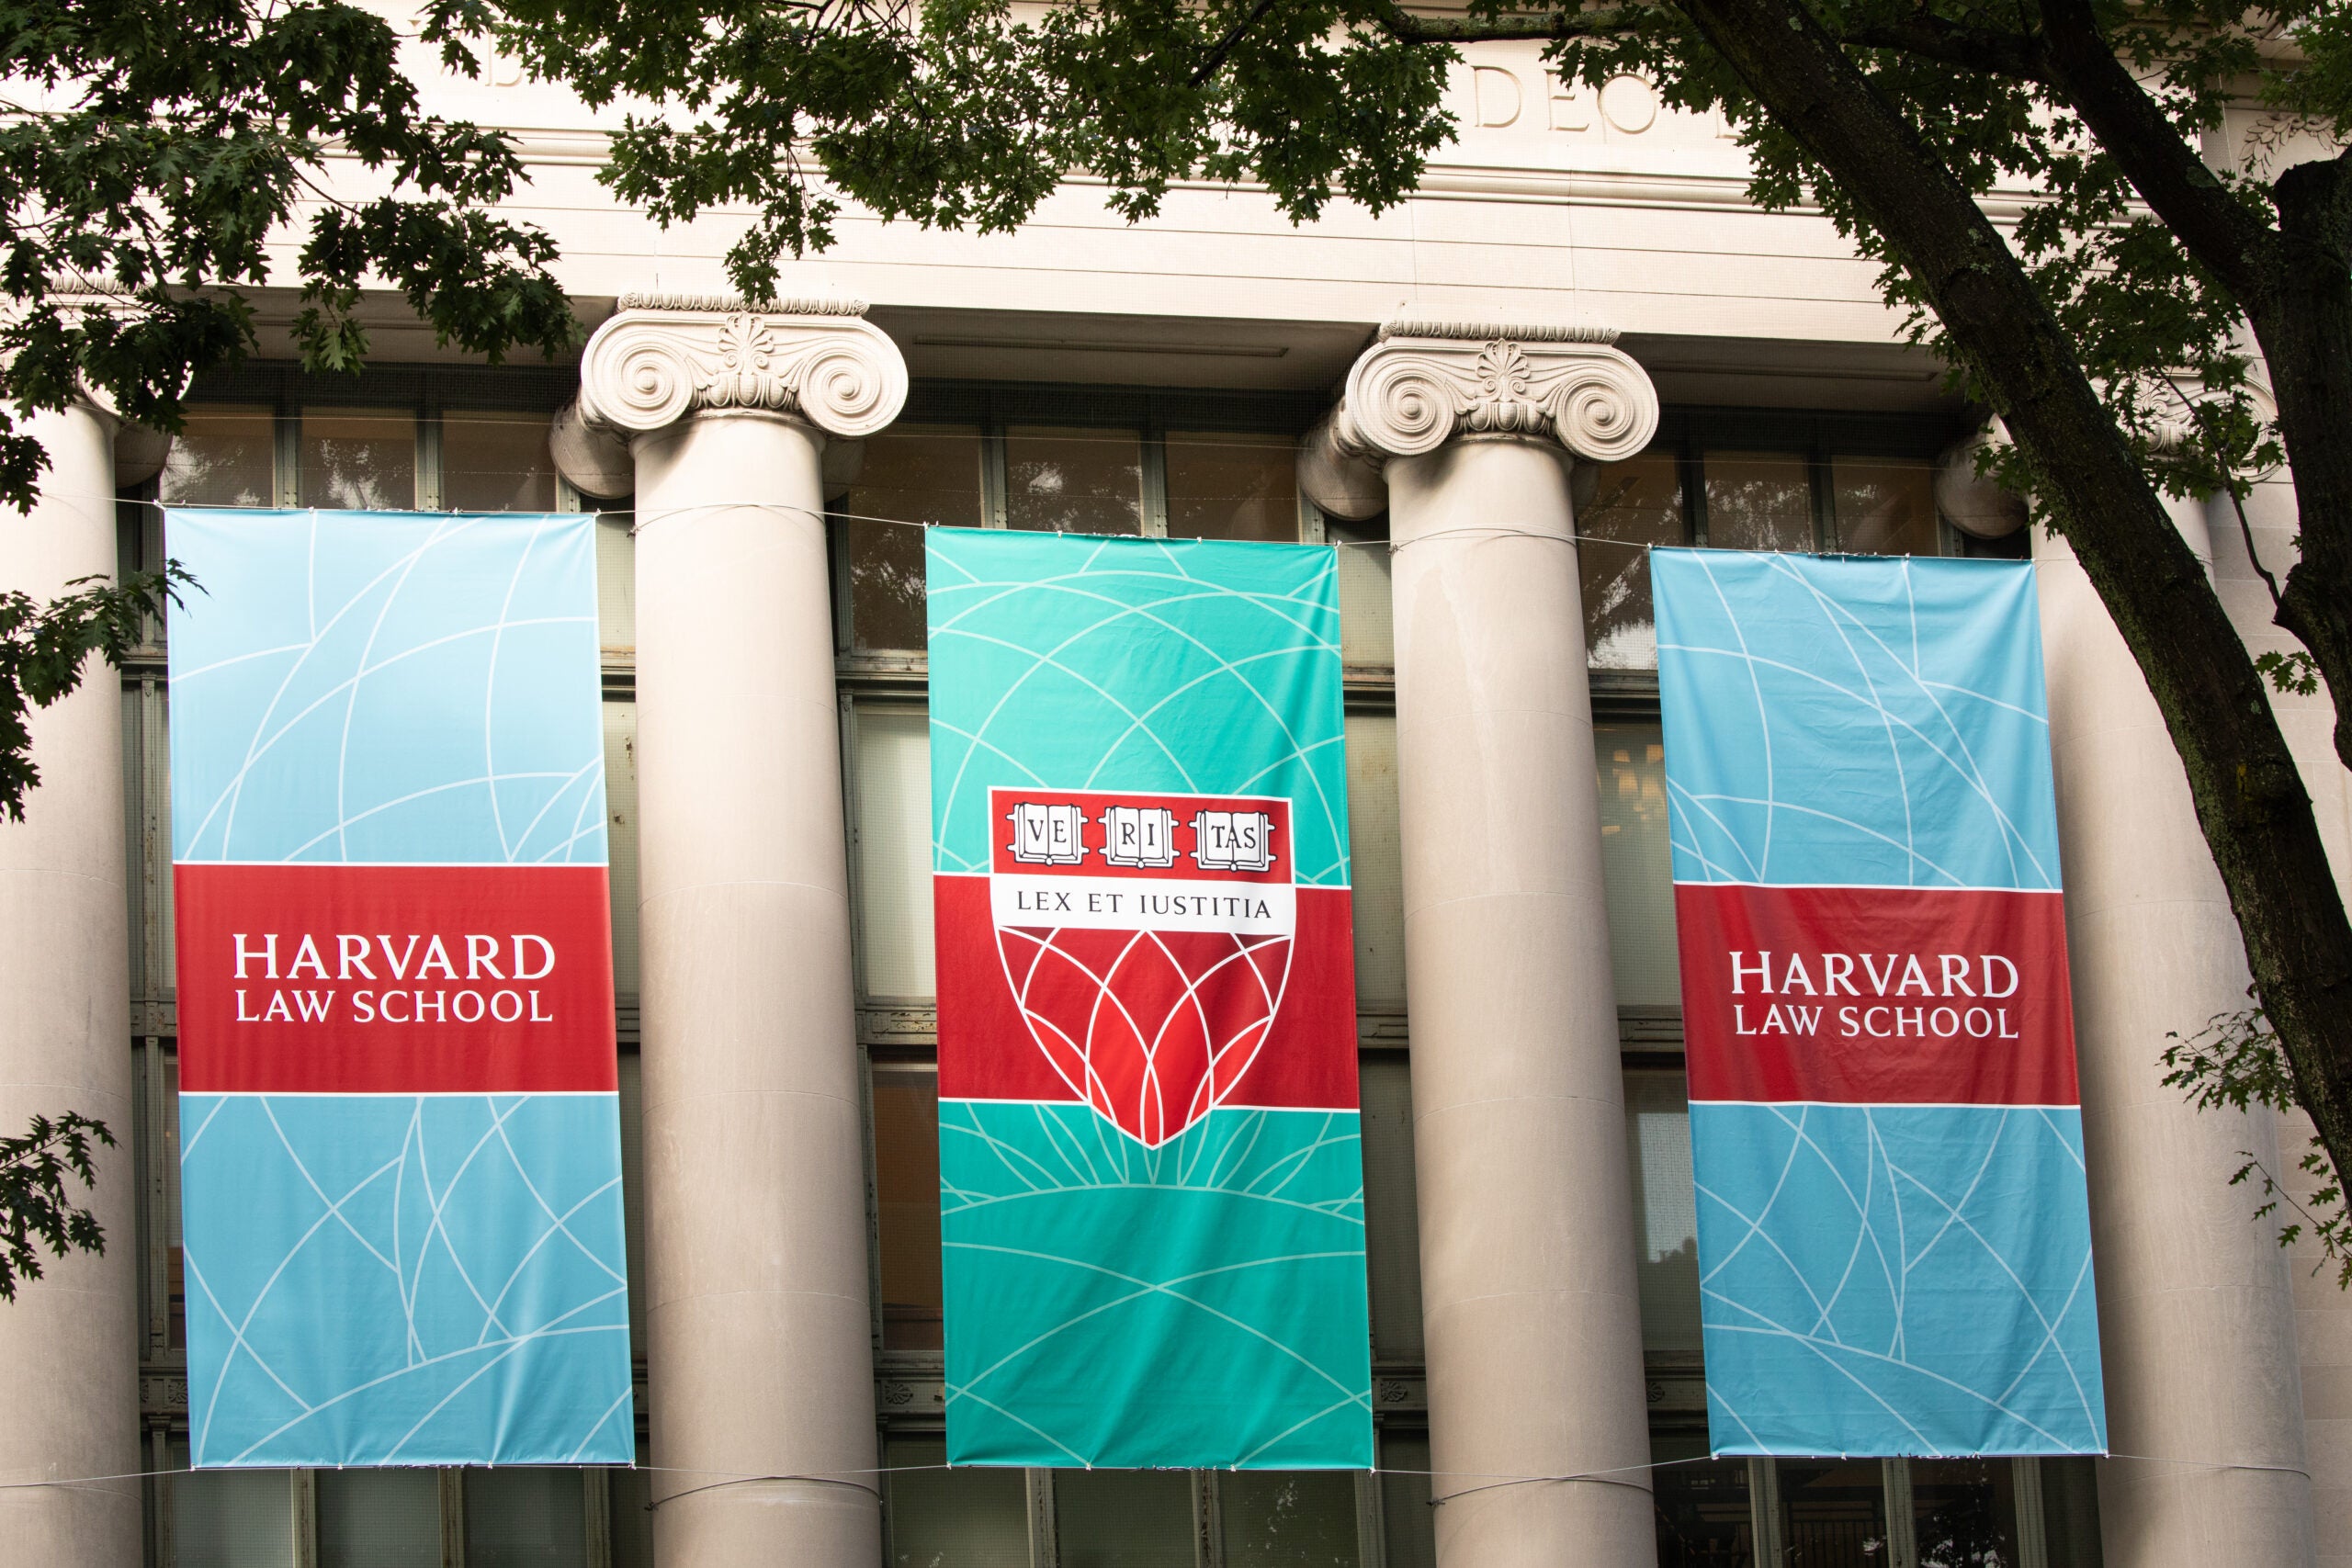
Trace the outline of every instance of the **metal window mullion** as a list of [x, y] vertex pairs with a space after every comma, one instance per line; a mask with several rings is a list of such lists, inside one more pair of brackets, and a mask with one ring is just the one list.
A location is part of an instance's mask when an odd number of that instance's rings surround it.
[[1780, 1564], [1786, 1555], [1786, 1520], [1783, 1513], [1776, 1459], [1758, 1456], [1747, 1461], [1753, 1558], [1758, 1564]]
[[1708, 542], [1708, 524], [1704, 488], [1704, 461], [1695, 444], [1687, 444], [1678, 451], [1677, 460], [1681, 484], [1686, 536], [1693, 547], [1705, 547]]
[[153, 1433], [150, 1450], [150, 1467], [154, 1472], [154, 1534], [157, 1568], [174, 1568], [176, 1557], [174, 1503], [174, 1476], [169, 1464], [169, 1440], [166, 1432], [159, 1428]]
[[277, 507], [294, 508], [300, 505], [300, 413], [281, 404], [276, 412], [273, 427], [273, 478]]
[[1837, 521], [1829, 460], [1817, 445], [1808, 456], [1807, 466], [1815, 551], [1828, 552], [1838, 547]]
[[1027, 1492], [1029, 1539], [1029, 1568], [1058, 1568], [1058, 1553], [1053, 1480], [1054, 1471], [1034, 1467], [1023, 1472]]
[[317, 1505], [317, 1472], [308, 1468], [290, 1471], [292, 1517], [292, 1551], [293, 1568], [316, 1568], [318, 1561]]
[[160, 1361], [169, 1354], [169, 1179], [162, 1144], [169, 1111], [164, 1088], [166, 1078], [160, 1037], [150, 1035], [142, 1038], [141, 1084], [144, 1125], [139, 1154], [142, 1185], [141, 1200], [147, 1213], [145, 1302], [147, 1356]]
[[1218, 1472], [1212, 1471], [1193, 1471], [1190, 1475], [1193, 1523], [1195, 1568], [1224, 1568]]
[[1901, 1458], [1882, 1459], [1883, 1487], [1888, 1539], [1888, 1568], [1918, 1568], [1918, 1554], [1908, 1460]]
[[446, 488], [443, 476], [443, 418], [436, 405], [428, 407], [416, 414], [414, 504], [419, 511], [435, 512], [446, 509]]
[[1377, 1471], [1354, 1472], [1359, 1568], [1386, 1568], [1387, 1554], [1380, 1479]]
[[1165, 434], [1154, 423], [1142, 432], [1139, 438], [1140, 465], [1141, 534], [1148, 538], [1168, 536], [1169, 513]]
[[992, 408], [982, 424], [980, 449], [980, 479], [982, 494], [982, 527], [1003, 530], [1007, 525], [1007, 503], [1008, 479], [1005, 424]]
[[2017, 1568], [2049, 1568], [2049, 1547], [2040, 1459], [2021, 1457], [2011, 1460], [2018, 1538], [2016, 1547]]
[[591, 1465], [582, 1470], [584, 1554], [585, 1568], [612, 1568], [612, 1549], [610, 1499], [610, 1470]]
[[437, 1473], [442, 1568], [465, 1568], [466, 1544], [464, 1472], [456, 1468], [442, 1468]]
[[167, 686], [148, 676], [141, 681], [139, 724], [139, 771], [141, 852], [142, 882], [140, 891], [140, 984], [145, 1000], [159, 1001], [166, 990], [161, 979], [173, 969], [164, 913], [173, 876], [172, 848], [166, 819], [169, 799]]
[[1330, 543], [1325, 514], [1301, 491], [1296, 491], [1296, 505], [1298, 515], [1298, 536], [1301, 543], [1322, 545]]

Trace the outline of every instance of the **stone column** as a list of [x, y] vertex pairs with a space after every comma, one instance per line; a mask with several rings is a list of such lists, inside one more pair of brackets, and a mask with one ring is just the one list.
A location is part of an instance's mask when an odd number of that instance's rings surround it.
[[[2045, 649], [2110, 1446], [2098, 1480], [2106, 1561], [2131, 1568], [2196, 1568], [2224, 1562], [2250, 1568], [2300, 1568], [2313, 1562], [2314, 1530], [2288, 1263], [2271, 1227], [2251, 1221], [2257, 1196], [2228, 1180], [2250, 1152], [2278, 1169], [2275, 1117], [2194, 1110], [2161, 1081], [2167, 1034], [2195, 1035], [2212, 1015], [2249, 1006], [2242, 941], [2194, 813], [2182, 766], [2139, 669], [2066, 542], [2037, 529], [2034, 542]], [[2188, 502], [2168, 507], [2197, 554], [2211, 561], [2202, 507]]]
[[[119, 1144], [98, 1153], [96, 1190], [88, 1199], [107, 1235], [104, 1256], [46, 1260], [40, 1281], [21, 1283], [14, 1303], [0, 1303], [0, 1557], [67, 1568], [115, 1568], [138, 1562], [141, 1537], [141, 1483], [130, 1477], [143, 1470], [138, 1436], [138, 1320], [122, 744], [123, 697], [115, 673], [94, 657], [74, 695], [30, 716], [31, 755], [41, 780], [27, 797], [22, 823], [0, 822], [0, 1134], [22, 1134], [32, 1115], [76, 1111], [104, 1121]], [[31, 421], [51, 461], [30, 515], [0, 510], [0, 587], [49, 601], [73, 578], [117, 573], [113, 417], [84, 403]]]
[[1571, 494], [1571, 457], [1603, 463], [1636, 454], [1655, 433], [1658, 403], [1643, 370], [1593, 329], [1397, 321], [1354, 366], [1322, 446], [1385, 470], [1392, 525], [1399, 780], [1415, 1142], [1437, 1545], [1442, 1568], [1618, 1568], [1654, 1561], [1646, 1412], [1617, 1028], [1600, 848], [1595, 762]]
[[656, 1553], [668, 1565], [848, 1565], [877, 1562], [880, 1551], [861, 1100], [853, 1006], [850, 911], [820, 464], [829, 439], [863, 437], [894, 419], [908, 388], [901, 356], [854, 305], [626, 297], [584, 353], [580, 409], [587, 423], [628, 437], [634, 459], [648, 1323]]

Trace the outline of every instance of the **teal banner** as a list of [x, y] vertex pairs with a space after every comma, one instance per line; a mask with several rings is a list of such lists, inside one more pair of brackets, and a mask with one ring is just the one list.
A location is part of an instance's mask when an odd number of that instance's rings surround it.
[[1373, 1458], [1340, 665], [1334, 553], [1324, 547], [932, 529], [928, 554], [934, 892], [938, 942], [941, 1154], [948, 1454], [954, 1463], [1111, 1467], [1367, 1468]]

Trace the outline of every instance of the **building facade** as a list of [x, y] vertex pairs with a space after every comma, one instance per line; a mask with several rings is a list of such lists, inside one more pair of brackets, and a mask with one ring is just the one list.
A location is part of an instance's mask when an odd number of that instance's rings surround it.
[[[171, 505], [596, 512], [639, 1469], [188, 1472], [164, 640], [33, 723], [43, 783], [0, 846], [0, 1128], [71, 1107], [127, 1134], [101, 1164], [106, 1255], [61, 1262], [0, 1313], [0, 1537], [10, 1560], [67, 1566], [951, 1564], [994, 1568], [1977, 1563], [2071, 1568], [2352, 1562], [2352, 1303], [2252, 1219], [2240, 1154], [2291, 1167], [2302, 1126], [2191, 1110], [2160, 1082], [2163, 1044], [2245, 1003], [2244, 955], [2167, 739], [2132, 662], [2069, 554], [1973, 479], [1963, 446], [1983, 425], [1902, 337], [1860, 261], [1817, 214], [1758, 212], [1722, 126], [1665, 110], [1643, 81], [1565, 88], [1524, 48], [1489, 46], [1455, 77], [1462, 135], [1403, 208], [1294, 228], [1252, 193], [1181, 187], [1158, 221], [1130, 229], [1075, 180], [1017, 234], [979, 239], [843, 219], [839, 247], [786, 273], [796, 298], [754, 307], [724, 297], [725, 214], [665, 232], [594, 183], [603, 132], [588, 111], [502, 62], [482, 82], [434, 78], [433, 107], [514, 130], [535, 177], [513, 210], [553, 231], [590, 341], [576, 364], [490, 368], [446, 356], [387, 299], [365, 374], [327, 379], [266, 358], [209, 378], [170, 450], [89, 408], [44, 420], [54, 471], [34, 516], [0, 525], [0, 581], [28, 592], [168, 557]], [[1342, 593], [1367, 1227], [1380, 1470], [1361, 1474], [944, 1469], [922, 526], [931, 524], [1320, 544], [1338, 552]], [[2112, 1448], [2105, 1461], [1707, 1460], [1695, 1236], [1646, 545], [1737, 548], [2034, 556], [2040, 565]], [[2247, 508], [2175, 508], [2252, 646], [2284, 646], [2254, 568], [2291, 557], [2292, 494], [2271, 481]], [[2339, 867], [2352, 863], [2352, 805], [2323, 699], [2277, 698]]]

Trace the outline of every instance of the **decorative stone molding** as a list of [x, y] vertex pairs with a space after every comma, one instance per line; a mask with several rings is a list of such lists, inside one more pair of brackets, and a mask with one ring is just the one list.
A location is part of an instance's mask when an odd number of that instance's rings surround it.
[[632, 296], [592, 337], [582, 359], [579, 409], [583, 423], [625, 437], [659, 430], [694, 413], [732, 411], [762, 412], [797, 416], [834, 437], [858, 439], [885, 428], [897, 417], [909, 389], [906, 365], [893, 342], [862, 318], [863, 305], [854, 301], [792, 300], [776, 310], [714, 297]]
[[1577, 457], [1595, 464], [1619, 461], [1641, 452], [1656, 433], [1660, 411], [1654, 386], [1639, 364], [1613, 346], [1614, 332], [1594, 322], [1521, 324], [1403, 318], [1383, 326], [1377, 342], [1351, 367], [1341, 401], [1303, 445], [1297, 466], [1301, 486], [1318, 507], [1347, 519], [1371, 515], [1378, 470], [1391, 458], [1426, 454], [1458, 437], [1505, 437], [1556, 441]]

